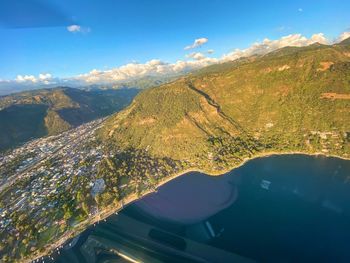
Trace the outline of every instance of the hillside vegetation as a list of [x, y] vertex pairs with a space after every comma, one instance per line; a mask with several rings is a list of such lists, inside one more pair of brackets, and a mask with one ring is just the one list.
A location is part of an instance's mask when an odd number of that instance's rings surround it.
[[47, 135], [54, 135], [91, 120], [108, 115], [123, 108], [128, 105], [137, 93], [136, 89], [109, 91], [86, 91], [70, 88], [57, 88], [53, 89], [37, 90], [0, 97], [0, 151], [4, 150], [29, 140]]
[[113, 143], [120, 150], [144, 150], [155, 158], [168, 158], [181, 162], [185, 168], [201, 169], [215, 173], [223, 171], [240, 163], [246, 158], [272, 152], [289, 152], [322, 153], [350, 157], [350, 45], [346, 41], [332, 46], [316, 44], [306, 47], [287, 47], [265, 55], [208, 67], [173, 82], [141, 92], [126, 110], [110, 118], [100, 133], [101, 139], [109, 144]]
[[[329, 46], [317, 44], [301, 48], [287, 47], [263, 56], [256, 56], [205, 68], [169, 83], [142, 91], [127, 108], [113, 115], [82, 137], [77, 133], [72, 146], [70, 140], [59, 152], [38, 163], [33, 170], [18, 173], [19, 178], [0, 193], [0, 206], [7, 209], [7, 230], [1, 233], [0, 255], [2, 262], [29, 262], [50, 253], [66, 240], [79, 233], [86, 227], [120, 209], [125, 205], [154, 190], [161, 184], [187, 171], [197, 170], [212, 174], [220, 174], [240, 165], [247, 159], [268, 154], [299, 152], [311, 154], [321, 153], [350, 159], [350, 44], [346, 41], [340, 44]], [[107, 114], [111, 108], [106, 107], [114, 97], [108, 93], [104, 101], [104, 94], [91, 96], [86, 92], [69, 89], [58, 89], [43, 95], [19, 96], [10, 103], [2, 101], [4, 109], [0, 113], [2, 120], [11, 136], [10, 127], [16, 127], [16, 135], [26, 131], [36, 136], [57, 131], [99, 115]], [[27, 160], [29, 155], [25, 154], [2, 167], [4, 175], [12, 177], [17, 172], [16, 165], [21, 159]], [[15, 204], [12, 211], [5, 206]], [[101, 189], [97, 191], [95, 185], [100, 185]]]

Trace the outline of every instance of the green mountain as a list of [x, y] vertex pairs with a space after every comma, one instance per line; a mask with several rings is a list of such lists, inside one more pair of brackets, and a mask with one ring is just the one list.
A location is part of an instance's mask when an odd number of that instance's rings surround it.
[[[15, 182], [4, 187], [0, 194], [0, 206], [6, 208], [7, 231], [0, 232], [0, 256], [3, 262], [23, 262], [24, 257], [30, 261], [52, 252], [55, 242], [67, 240], [92, 224], [156, 188], [160, 184], [189, 170], [203, 171], [210, 174], [220, 174], [241, 164], [247, 159], [268, 154], [299, 152], [311, 154], [320, 153], [350, 158], [350, 44], [343, 44], [329, 46], [317, 44], [301, 48], [287, 47], [263, 56], [256, 56], [205, 68], [169, 83], [140, 92], [128, 107], [106, 119], [100, 126], [86, 137], [76, 139], [76, 145], [69, 150], [69, 156], [64, 148], [58, 155], [49, 156], [28, 172], [30, 176], [20, 176]], [[30, 96], [23, 99], [16, 98], [22, 103], [3, 103], [8, 115], [13, 107], [21, 108], [25, 115], [17, 118], [17, 127], [26, 126], [33, 116], [42, 121], [49, 118], [50, 127], [63, 127], [62, 122], [74, 125], [84, 120], [79, 118], [81, 112], [92, 114], [106, 104], [82, 91], [59, 89], [49, 96]], [[2, 167], [4, 176], [12, 178], [17, 175], [16, 167], [29, 157], [25, 153]], [[42, 133], [40, 126], [31, 125], [32, 132]], [[51, 110], [57, 117], [47, 117]], [[9, 207], [5, 204], [16, 204]]]
[[38, 138], [47, 135], [54, 135], [91, 120], [108, 115], [116, 111], [120, 110], [131, 102], [132, 98], [136, 95], [138, 91], [134, 89], [113, 91], [109, 90], [103, 91], [84, 91], [71, 88], [62, 87], [60, 88], [38, 90], [18, 93], [6, 96], [0, 97], [0, 151], [4, 150], [34, 138]]
[[[237, 61], [211, 66], [170, 83], [141, 92], [128, 108], [110, 118], [100, 133], [102, 140], [126, 151], [144, 151], [153, 158], [167, 158], [181, 163], [183, 168], [200, 169], [215, 173], [229, 169], [250, 157], [275, 152], [291, 152], [322, 153], [350, 157], [350, 50], [349, 39], [338, 45], [328, 45], [314, 44], [307, 47], [287, 47], [265, 55], [242, 59]], [[140, 170], [136, 161], [134, 171]]]

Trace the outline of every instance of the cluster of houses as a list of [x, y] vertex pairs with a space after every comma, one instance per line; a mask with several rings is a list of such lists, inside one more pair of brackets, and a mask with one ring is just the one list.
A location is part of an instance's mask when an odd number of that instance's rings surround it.
[[[4, 241], [9, 234], [14, 235], [19, 234], [12, 223], [13, 219], [11, 215], [16, 211], [16, 213], [30, 215], [31, 221], [36, 223], [37, 228], [43, 228], [52, 223], [50, 218], [44, 216], [46, 211], [54, 211], [59, 204], [59, 200], [58, 196], [64, 192], [74, 195], [79, 189], [74, 188], [88, 187], [88, 189], [94, 195], [104, 190], [104, 182], [96, 179], [98, 165], [106, 155], [103, 150], [104, 147], [94, 144], [95, 139], [94, 132], [101, 126], [103, 119], [100, 119], [83, 125], [57, 136], [53, 136], [32, 141], [10, 152], [6, 155], [0, 156], [0, 167], [2, 171], [2, 180], [9, 185], [0, 191], [6, 191], [6, 194], [1, 195], [0, 212], [0, 242]], [[79, 180], [77, 184], [71, 184], [75, 177], [81, 177], [88, 178], [88, 183], [82, 185]], [[10, 185], [8, 180], [13, 180]], [[12, 162], [11, 166], [7, 165]]]

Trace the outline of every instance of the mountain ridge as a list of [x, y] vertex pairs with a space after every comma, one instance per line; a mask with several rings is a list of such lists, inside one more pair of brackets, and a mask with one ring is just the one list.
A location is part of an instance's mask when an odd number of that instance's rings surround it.
[[[250, 155], [251, 148], [261, 152], [266, 146], [283, 150], [315, 152], [340, 152], [345, 151], [348, 155], [349, 147], [347, 143], [350, 127], [346, 124], [349, 100], [327, 99], [323, 95], [328, 93], [345, 94], [350, 92], [349, 70], [350, 66], [349, 45], [312, 45], [305, 47], [284, 48], [265, 55], [246, 59], [243, 63], [231, 62], [210, 66], [209, 74], [205, 69], [188, 75], [170, 83], [141, 92], [128, 109], [127, 116], [120, 120], [117, 115], [108, 119], [105, 127], [101, 132], [101, 138], [109, 143], [118, 141], [118, 147], [126, 148], [147, 149], [149, 153], [159, 157], [167, 157], [180, 160], [182, 155], [194, 162], [202, 163], [201, 158], [195, 157], [197, 155], [204, 157], [205, 152], [210, 152], [217, 147], [225, 148], [228, 144], [248, 154], [241, 154], [235, 151], [238, 158], [244, 158]], [[329, 136], [339, 137], [345, 149], [330, 149], [316, 140], [324, 140], [317, 134], [332, 133], [335, 127], [337, 133]], [[233, 131], [236, 128], [230, 128], [217, 121], [224, 114], [249, 133]], [[216, 108], [217, 117], [202, 109], [211, 106]], [[334, 117], [317, 122], [316, 119], [328, 115]], [[294, 137], [283, 132], [288, 130], [297, 132]], [[246, 143], [244, 147], [232, 141], [234, 139]], [[222, 141], [216, 144], [210, 142], [211, 139]], [[221, 156], [218, 152], [218, 148], [211, 154]], [[223, 167], [229, 165], [230, 161], [224, 161]], [[233, 138], [230, 133], [240, 134]], [[179, 147], [188, 150], [173, 150]], [[210, 164], [214, 162], [205, 157]], [[192, 131], [186, 133], [186, 128]]]
[[84, 91], [73, 88], [65, 87], [58, 87], [50, 89], [42, 89], [22, 92], [0, 97], [0, 125], [2, 128], [0, 132], [0, 150], [5, 150], [9, 148], [25, 142], [33, 138], [37, 138], [48, 135], [55, 135], [86, 122], [101, 117], [103, 117], [121, 109], [129, 103], [133, 97], [138, 91], [134, 89], [113, 91]]

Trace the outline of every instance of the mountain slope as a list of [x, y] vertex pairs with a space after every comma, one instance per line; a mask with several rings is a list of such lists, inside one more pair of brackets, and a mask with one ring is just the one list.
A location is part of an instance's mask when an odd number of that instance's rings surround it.
[[28, 92], [24, 92], [7, 96], [0, 97], [0, 151], [35, 138], [44, 136], [57, 134], [70, 128], [91, 120], [108, 115], [128, 105], [137, 92], [136, 89], [112, 91], [82, 91], [77, 89], [67, 88], [58, 88], [54, 89], [40, 90]]
[[273, 151], [284, 152], [299, 151], [313, 153], [320, 152], [345, 156], [349, 156], [350, 118], [350, 46], [344, 44], [331, 46], [323, 45], [313, 45], [301, 48], [285, 48], [260, 57], [255, 57], [238, 63], [232, 62], [214, 66], [168, 84], [147, 90], [138, 95], [127, 110], [109, 119], [101, 133], [102, 140], [109, 143], [113, 142], [124, 149], [146, 149], [151, 156], [164, 157], [186, 162], [197, 168], [217, 171], [226, 169], [252, 155]]
[[[72, 134], [63, 134], [61, 139], [51, 137], [30, 147], [34, 153], [21, 149], [19, 155], [3, 163], [1, 169], [5, 185], [0, 193], [0, 207], [5, 209], [6, 231], [0, 232], [0, 239], [5, 246], [0, 246], [0, 256], [4, 262], [23, 262], [24, 258], [29, 262], [50, 253], [65, 241], [95, 222], [107, 216], [174, 177], [191, 170], [202, 171], [212, 174], [220, 174], [241, 164], [249, 158], [275, 153], [303, 152], [313, 154], [322, 153], [350, 159], [350, 46], [344, 44], [331, 46], [316, 45], [300, 48], [285, 48], [263, 56], [249, 58], [209, 67], [167, 84], [146, 90], [137, 95], [128, 107], [94, 126], [72, 130]], [[33, 122], [33, 127], [43, 127], [43, 117], [49, 110], [52, 115], [46, 122], [51, 127], [62, 127], [61, 119], [70, 125], [79, 119], [75, 113], [81, 111], [93, 113], [90, 97], [75, 91], [69, 91], [69, 96], [61, 98], [62, 94], [41, 97], [31, 96], [30, 101], [45, 101], [45, 103], [29, 103], [32, 108], [25, 113], [42, 117]], [[52, 144], [59, 141], [64, 146], [55, 154], [49, 154], [43, 163], [39, 157], [42, 145]], [[40, 161], [23, 172], [20, 168], [30, 158]], [[11, 107], [23, 107], [23, 100], [20, 105], [8, 106], [5, 114], [11, 114]], [[63, 110], [70, 110], [65, 119], [61, 118]]]

